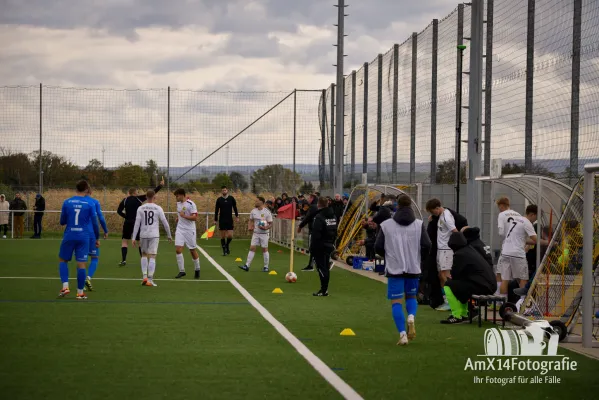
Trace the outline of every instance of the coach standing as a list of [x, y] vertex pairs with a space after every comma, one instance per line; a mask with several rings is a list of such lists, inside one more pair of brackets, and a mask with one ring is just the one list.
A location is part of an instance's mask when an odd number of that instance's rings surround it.
[[[313, 221], [318, 212], [318, 206], [317, 206], [319, 199], [318, 195], [315, 193], [309, 195], [308, 200], [309, 208], [305, 216], [299, 226], [297, 232], [300, 233], [304, 226], [308, 225], [309, 231], [309, 248], [311, 247], [312, 237]], [[302, 271], [314, 271], [313, 263], [314, 259], [312, 253], [310, 253], [308, 266], [302, 269]], [[328, 200], [326, 199], [328, 204]]]
[[10, 204], [10, 209], [13, 213], [14, 221], [13, 219], [14, 238], [23, 238], [24, 230], [24, 210], [27, 210], [27, 206], [24, 200], [22, 200], [20, 193], [17, 193], [14, 200]]
[[[235, 213], [236, 222], [239, 222], [239, 215], [236, 203], [236, 201], [233, 196], [229, 195], [227, 186], [222, 186], [221, 189], [222, 196], [216, 200], [215, 209], [215, 215], [214, 219], [215, 223], [219, 225], [219, 230], [221, 234], [221, 245], [223, 252], [223, 256], [230, 254], [230, 250], [229, 246], [232, 240], [234, 231], [234, 227], [232, 214]], [[219, 211], [220, 213], [220, 220], [219, 217]]]
[[335, 242], [337, 235], [337, 219], [334, 210], [329, 206], [327, 198], [322, 197], [318, 199], [317, 207], [318, 211], [314, 218], [311, 235], [312, 235], [310, 246], [310, 253], [314, 259], [318, 269], [321, 286], [320, 290], [312, 295], [316, 296], [328, 296], [328, 288], [330, 277], [330, 272], [329, 263], [331, 254], [335, 248]]
[[[119, 205], [117, 211], [118, 215], [124, 218], [122, 237], [122, 260], [119, 264], [119, 266], [126, 266], [126, 261], [128, 246], [128, 241], [132, 239], [133, 232], [138, 208], [147, 200], [146, 194], [137, 196], [137, 189], [132, 188], [128, 190], [129, 196], [122, 200]], [[158, 186], [154, 190], [155, 194], [164, 186], [164, 180], [162, 180]], [[135, 240], [139, 241], [139, 233], [138, 236]], [[139, 249], [141, 257], [141, 246]]]

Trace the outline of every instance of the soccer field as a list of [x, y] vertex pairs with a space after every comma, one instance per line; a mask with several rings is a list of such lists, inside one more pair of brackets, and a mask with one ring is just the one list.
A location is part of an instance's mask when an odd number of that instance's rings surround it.
[[[174, 280], [177, 270], [173, 247], [163, 240], [160, 245], [156, 276], [157, 287], [141, 287], [139, 257], [136, 250], [130, 250], [126, 267], [117, 267], [120, 257], [120, 240], [102, 241], [100, 263], [88, 301], [75, 301], [75, 265], [70, 263], [71, 295], [66, 299], [56, 299], [61, 286], [58, 276], [57, 254], [60, 240], [0, 240], [0, 394], [7, 399], [60, 399], [73, 396], [89, 399], [126, 398], [167, 399], [333, 399], [342, 397], [242, 295], [205, 257], [201, 256], [202, 280], [194, 281], [191, 257], [185, 253], [187, 278]], [[558, 352], [578, 362], [577, 371], [548, 372], [562, 379], [559, 384], [474, 384], [474, 376], [512, 377], [516, 375], [534, 376], [530, 373], [514, 371], [465, 372], [466, 359], [483, 353], [483, 330], [474, 325], [443, 326], [438, 322], [447, 315], [425, 306], [419, 307], [417, 318], [417, 338], [406, 347], [395, 346], [398, 339], [386, 295], [386, 285], [335, 267], [332, 272], [329, 298], [314, 298], [311, 293], [319, 288], [317, 272], [298, 272], [298, 282], [290, 285], [283, 280], [288, 267], [289, 252], [275, 246], [271, 247], [271, 269], [279, 272], [275, 277], [261, 272], [261, 255], [257, 253], [250, 273], [239, 270], [233, 259], [246, 257], [249, 240], [233, 240], [231, 256], [221, 257], [218, 238], [200, 242], [201, 247], [281, 323], [336, 374], [365, 399], [477, 399], [498, 394], [509, 399], [595, 399], [599, 390], [597, 375], [599, 362], [562, 349]], [[296, 271], [307, 264], [307, 257], [296, 254]], [[339, 336], [344, 327], [354, 329], [356, 336]], [[271, 294], [275, 287], [280, 287], [284, 294]]]

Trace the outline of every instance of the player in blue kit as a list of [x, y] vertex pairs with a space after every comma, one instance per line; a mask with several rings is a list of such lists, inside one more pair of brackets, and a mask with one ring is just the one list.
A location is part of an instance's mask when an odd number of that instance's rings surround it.
[[[91, 259], [88, 270], [88, 274], [85, 282], [85, 286], [89, 291], [93, 291], [91, 280], [95, 273], [98, 265], [100, 252], [99, 243], [95, 239], [92, 221], [90, 221], [88, 228], [90, 236], [89, 243], [89, 255]], [[90, 186], [86, 197], [93, 205], [101, 226], [104, 232], [104, 239], [107, 239], [108, 235], [108, 231], [106, 221], [103, 215], [100, 202], [96, 199], [91, 197], [92, 190]]]
[[85, 197], [89, 191], [89, 184], [84, 179], [76, 184], [76, 195], [64, 201], [61, 212], [60, 219], [60, 223], [63, 227], [66, 225], [59, 253], [59, 272], [63, 287], [59, 293], [59, 297], [64, 297], [70, 293], [68, 280], [69, 276], [68, 263], [72, 258], [74, 251], [77, 264], [77, 299], [82, 300], [87, 298], [83, 290], [85, 285], [86, 275], [86, 266], [88, 258], [90, 236], [89, 225], [92, 224], [93, 236], [96, 240], [96, 245], [99, 246], [99, 230], [95, 208], [94, 204], [89, 201], [89, 198]]

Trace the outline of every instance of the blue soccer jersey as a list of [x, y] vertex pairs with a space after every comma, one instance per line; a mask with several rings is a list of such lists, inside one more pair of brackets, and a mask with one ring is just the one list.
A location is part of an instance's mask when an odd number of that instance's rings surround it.
[[[85, 197], [93, 206], [102, 228], [104, 233], [108, 233], [106, 221], [102, 212], [100, 203], [97, 199], [90, 197]], [[93, 222], [91, 219], [88, 225], [89, 239], [89, 254], [92, 256], [99, 256], [100, 250], [96, 245], [96, 238], [94, 235], [94, 231]]]
[[[60, 258], [66, 261], [70, 261], [74, 251], [77, 262], [86, 262], [89, 250], [89, 240], [92, 238], [99, 239], [99, 231], [95, 206], [85, 197], [75, 196], [66, 200], [63, 204], [61, 212], [60, 221], [61, 225], [66, 226], [64, 232], [59, 254]], [[93, 234], [90, 234], [89, 225], [92, 224]]]

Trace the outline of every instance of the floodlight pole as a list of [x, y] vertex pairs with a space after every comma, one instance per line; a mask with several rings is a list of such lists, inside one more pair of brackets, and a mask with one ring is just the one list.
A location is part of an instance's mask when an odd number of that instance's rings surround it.
[[458, 80], [458, 91], [456, 99], [458, 103], [456, 107], [457, 111], [456, 138], [456, 157], [455, 164], [456, 184], [455, 188], [456, 192], [456, 201], [455, 210], [458, 214], [460, 211], [460, 201], [461, 167], [461, 162], [462, 122], [462, 102], [463, 76], [462, 72], [463, 66], [463, 57], [466, 46], [460, 43], [457, 47], [459, 54], [458, 69], [459, 73]]
[[593, 256], [594, 224], [595, 220], [594, 211], [595, 204], [594, 199], [595, 173], [599, 172], [599, 163], [585, 165], [583, 210], [583, 266], [582, 299], [582, 308], [583, 312], [582, 317], [582, 348], [589, 348], [593, 347], [592, 339], [593, 329], [593, 315], [594, 311], [593, 304]]
[[337, 55], [336, 74], [336, 120], [334, 158], [334, 189], [336, 193], [343, 193], [344, 154], [344, 96], [345, 98], [344, 89], [345, 88], [343, 71], [344, 61], [344, 29], [345, 7], [347, 7], [344, 0], [338, 0], [337, 9], [338, 7], [337, 40]]

